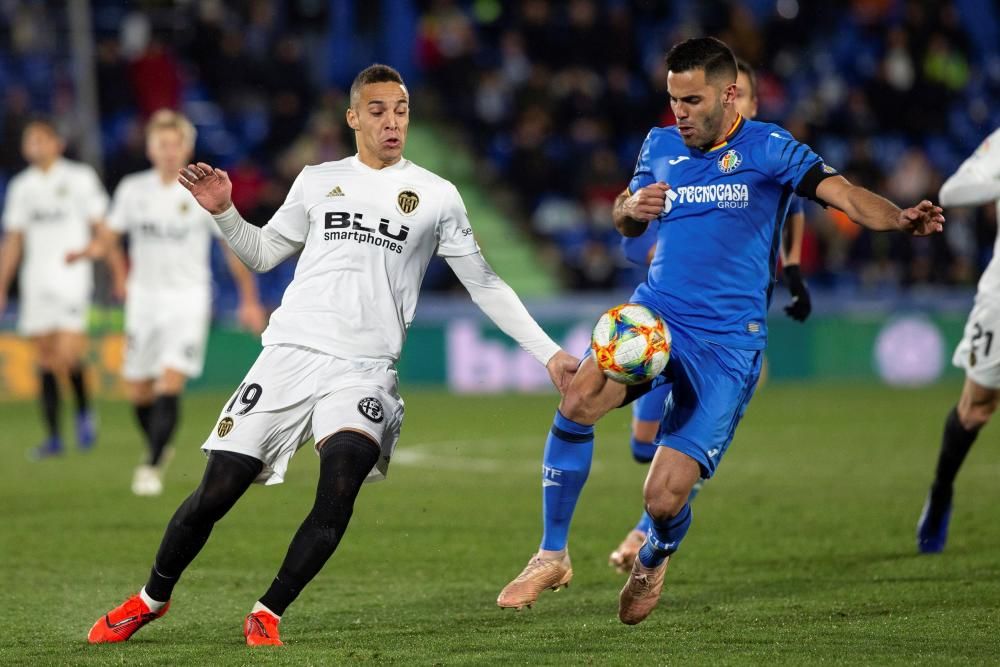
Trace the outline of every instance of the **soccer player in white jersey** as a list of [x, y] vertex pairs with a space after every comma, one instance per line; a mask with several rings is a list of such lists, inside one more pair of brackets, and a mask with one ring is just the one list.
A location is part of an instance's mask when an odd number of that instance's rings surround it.
[[[210, 263], [212, 239], [219, 237], [240, 296], [239, 321], [254, 334], [259, 334], [267, 323], [252, 274], [228, 248], [212, 218], [177, 180], [177, 172], [192, 158], [196, 137], [195, 127], [182, 114], [166, 109], [156, 112], [147, 123], [147, 155], [154, 168], [126, 176], [116, 189], [107, 223], [111, 238], [103, 237], [101, 245], [119, 248], [121, 236], [128, 234], [131, 263], [125, 308], [126, 351], [122, 373], [149, 453], [144, 462], [135, 469], [131, 490], [138, 495], [159, 495], [169, 453], [168, 446], [178, 423], [180, 396], [187, 380], [201, 375], [211, 315], [211, 274]], [[95, 242], [87, 252], [99, 255], [106, 250]]]
[[347, 122], [355, 134], [358, 153], [350, 158], [305, 168], [293, 184], [284, 204], [265, 227], [257, 228], [244, 221], [232, 205], [228, 174], [203, 163], [186, 167], [180, 180], [212, 214], [238, 256], [253, 270], [264, 271], [301, 249], [295, 275], [263, 336], [264, 350], [219, 415], [219, 420], [203, 447], [209, 456], [203, 481], [171, 519], [143, 590], [97, 620], [87, 637], [91, 643], [120, 642], [167, 611], [173, 587], [207, 540], [212, 528], [254, 482], [280, 484], [294, 451], [313, 438], [321, 463], [315, 504], [294, 537], [276, 578], [243, 622], [248, 645], [280, 645], [278, 622], [284, 611], [332, 555], [344, 533], [363, 480], [384, 477], [402, 426], [403, 410], [394, 367], [414, 313], [422, 277], [434, 252], [446, 259], [482, 311], [547, 368], [556, 388], [564, 389], [580, 363], [557, 346], [533, 320], [514, 293], [490, 268], [479, 251], [460, 195], [452, 184], [402, 157], [409, 120], [409, 94], [398, 72], [384, 65], [373, 65], [358, 74], [351, 88]]
[[[966, 379], [959, 399], [946, 418], [935, 476], [917, 526], [917, 543], [920, 553], [938, 553], [944, 550], [947, 538], [951, 512], [954, 480], [968, 452], [982, 427], [988, 422], [995, 411], [1000, 397], [1000, 342], [993, 339], [1000, 331], [1000, 235], [998, 235], [992, 258], [979, 281], [974, 305], [967, 320], [963, 336], [954, 353], [952, 364], [965, 370]], [[946, 207], [975, 206], [995, 203], [1000, 216], [1000, 129], [996, 129], [943, 185], [940, 191], [941, 204]]]
[[20, 293], [18, 331], [34, 343], [39, 369], [41, 407], [47, 434], [43, 443], [28, 453], [35, 459], [63, 453], [60, 423], [60, 393], [58, 376], [68, 376], [76, 399], [76, 434], [79, 448], [88, 450], [96, 440], [96, 421], [90, 405], [86, 382], [87, 321], [93, 287], [93, 268], [90, 262], [68, 263], [68, 255], [88, 245], [106, 212], [108, 197], [93, 167], [63, 158], [64, 144], [53, 124], [46, 120], [36, 118], [25, 127], [22, 138], [22, 153], [30, 166], [10, 180], [3, 212], [4, 239], [0, 249], [0, 313], [5, 309], [7, 295], [18, 265]]

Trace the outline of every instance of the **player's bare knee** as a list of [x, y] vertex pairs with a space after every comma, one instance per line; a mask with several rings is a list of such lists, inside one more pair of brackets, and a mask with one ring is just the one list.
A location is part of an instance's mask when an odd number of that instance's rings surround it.
[[568, 419], [585, 424], [591, 412], [588, 408], [588, 404], [590, 396], [585, 395], [581, 390], [571, 386], [561, 400], [559, 406], [559, 410], [562, 415]]
[[963, 409], [959, 408], [959, 420], [963, 428], [968, 431], [978, 430], [987, 424], [996, 410], [997, 401], [995, 396], [991, 400], [984, 402], [971, 403]]
[[65, 375], [68, 371], [70, 367], [62, 356], [57, 353], [49, 355], [46, 365], [46, 369], [57, 375]]
[[144, 382], [128, 382], [126, 388], [126, 394], [129, 401], [134, 405], [150, 405], [155, 399], [152, 383], [143, 381]]
[[43, 354], [40, 350], [36, 358], [37, 367], [44, 372], [57, 372], [57, 367], [50, 355]]
[[655, 488], [647, 483], [644, 489], [644, 500], [647, 512], [655, 521], [665, 521], [677, 515], [687, 501], [688, 494], [680, 492], [674, 489], [661, 487]]
[[609, 381], [594, 363], [589, 363], [585, 359], [560, 402], [559, 408], [563, 416], [583, 424], [593, 424], [608, 412], [621, 404], [624, 386]]
[[172, 369], [168, 369], [155, 381], [155, 393], [163, 395], [178, 395], [182, 393], [186, 384], [187, 376], [181, 372]]
[[52, 345], [48, 344], [43, 340], [39, 340], [36, 345], [36, 362], [39, 368], [44, 371], [55, 372], [57, 369], [57, 362]]

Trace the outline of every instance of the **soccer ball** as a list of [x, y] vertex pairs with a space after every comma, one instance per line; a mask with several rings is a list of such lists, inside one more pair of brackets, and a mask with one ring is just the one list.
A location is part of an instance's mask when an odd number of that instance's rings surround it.
[[603, 314], [593, 330], [591, 346], [596, 363], [608, 378], [624, 384], [639, 384], [653, 379], [663, 371], [669, 359], [671, 340], [669, 331], [665, 323], [647, 307], [636, 304], [627, 303], [615, 307]]

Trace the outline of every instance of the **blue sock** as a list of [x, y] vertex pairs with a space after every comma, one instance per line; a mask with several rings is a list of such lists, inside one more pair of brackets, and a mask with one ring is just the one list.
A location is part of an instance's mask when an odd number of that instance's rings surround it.
[[647, 512], [643, 511], [641, 516], [634, 528], [634, 530], [647, 534], [652, 525], [652, 521]]
[[692, 488], [688, 498], [688, 503], [693, 502], [707, 481], [708, 480], [704, 478], [700, 478], [695, 484]]
[[634, 459], [640, 463], [647, 463], [651, 462], [656, 452], [657, 446], [651, 442], [640, 441], [633, 435], [631, 439], [631, 449]]
[[594, 426], [577, 423], [565, 417], [557, 411], [546, 444], [543, 460], [543, 536], [540, 549], [558, 551], [566, 548], [570, 524], [576, 504], [589, 473], [593, 452]]
[[645, 567], [657, 567], [670, 555], [676, 551], [687, 532], [692, 520], [692, 513], [690, 504], [686, 503], [677, 515], [665, 521], [651, 520], [652, 525], [645, 542], [639, 551], [638, 558]]

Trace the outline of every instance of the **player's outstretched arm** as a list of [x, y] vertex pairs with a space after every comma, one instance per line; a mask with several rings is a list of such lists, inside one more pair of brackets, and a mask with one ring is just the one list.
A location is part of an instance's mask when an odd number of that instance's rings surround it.
[[978, 206], [993, 203], [1000, 198], [1000, 175], [996, 176], [991, 179], [984, 179], [978, 174], [968, 171], [964, 173], [960, 171], [948, 178], [942, 186], [939, 195], [939, 199], [942, 205], [950, 207], [969, 206]]
[[270, 224], [260, 229], [244, 220], [235, 207], [231, 205], [225, 212], [212, 216], [226, 240], [230, 249], [248, 269], [260, 273], [268, 271], [301, 249], [305, 243], [287, 239]]
[[862, 187], [853, 185], [842, 176], [836, 175], [823, 179], [816, 188], [817, 197], [841, 210], [854, 222], [875, 231], [900, 231], [915, 236], [924, 236], [943, 231], [944, 220], [941, 208], [926, 199], [911, 208], [901, 209], [888, 200]]
[[616, 228], [624, 237], [637, 237], [643, 234], [649, 222], [658, 217], [669, 209], [667, 194], [670, 188], [669, 184], [658, 182], [641, 188], [635, 193], [631, 193], [627, 190], [623, 191], [616, 199], [613, 206], [613, 220]]
[[545, 366], [555, 387], [563, 394], [566, 390], [579, 365], [579, 360], [560, 349], [530, 315], [514, 291], [492, 270], [481, 253], [454, 257], [445, 257], [446, 261], [469, 292], [473, 300], [480, 308], [501, 330], [520, 344], [522, 348]]
[[220, 169], [214, 168], [203, 162], [189, 164], [186, 168], [180, 169], [178, 181], [191, 192], [195, 199], [205, 210], [214, 215], [223, 213], [232, 206], [232, 183], [226, 172]]
[[266, 272], [302, 248], [304, 243], [288, 239], [269, 226], [258, 228], [244, 220], [231, 201], [232, 184], [226, 172], [212, 167], [206, 163], [200, 162], [179, 170], [178, 180], [213, 217], [235, 255], [250, 269], [257, 272]]
[[948, 178], [942, 186], [939, 195], [941, 206], [976, 206], [992, 203], [1000, 198], [1000, 129], [998, 129], [979, 146], [973, 155], [964, 161], [957, 171]]

